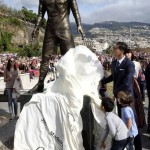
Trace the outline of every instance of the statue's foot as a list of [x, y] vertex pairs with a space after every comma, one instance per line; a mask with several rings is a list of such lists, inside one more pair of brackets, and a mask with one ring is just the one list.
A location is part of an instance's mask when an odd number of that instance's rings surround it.
[[44, 87], [44, 83], [43, 82], [39, 83], [41, 82], [38, 83], [30, 90], [27, 92], [30, 93], [43, 92]]

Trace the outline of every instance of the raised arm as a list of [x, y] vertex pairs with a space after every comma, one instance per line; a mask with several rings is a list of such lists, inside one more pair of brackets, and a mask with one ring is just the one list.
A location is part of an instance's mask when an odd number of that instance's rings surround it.
[[44, 17], [46, 11], [46, 7], [43, 1], [44, 0], [39, 0], [39, 4], [38, 13], [37, 21], [35, 25], [35, 27], [32, 33], [32, 38], [36, 38], [38, 36], [40, 25], [41, 27], [41, 23]]
[[81, 25], [81, 20], [79, 12], [78, 7], [76, 0], [71, 0], [70, 2], [70, 6], [74, 17], [76, 22], [78, 31], [81, 35], [82, 39], [86, 38], [85, 37], [85, 35]]

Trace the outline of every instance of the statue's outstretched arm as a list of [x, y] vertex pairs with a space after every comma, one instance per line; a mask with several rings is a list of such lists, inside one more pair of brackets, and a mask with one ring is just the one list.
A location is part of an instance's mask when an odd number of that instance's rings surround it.
[[42, 0], [39, 0], [39, 5], [38, 12], [37, 21], [35, 25], [35, 27], [32, 33], [32, 38], [36, 38], [37, 37], [39, 33], [39, 29], [41, 25], [41, 23], [44, 17], [46, 10], [45, 4], [44, 4]]
[[76, 0], [72, 0], [70, 4], [71, 9], [74, 17], [77, 25], [78, 31], [81, 35], [82, 39], [84, 39], [85, 35], [81, 25], [81, 20], [79, 12], [78, 7]]

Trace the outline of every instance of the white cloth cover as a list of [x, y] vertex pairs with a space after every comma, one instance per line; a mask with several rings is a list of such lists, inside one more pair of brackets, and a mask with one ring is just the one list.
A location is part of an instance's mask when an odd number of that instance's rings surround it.
[[99, 108], [101, 101], [98, 94], [98, 89], [97, 91], [99, 81], [103, 76], [103, 69], [96, 55], [92, 52], [86, 47], [81, 45], [76, 47], [69, 50], [60, 60], [57, 65], [57, 71], [59, 72], [59, 76], [53, 84], [48, 88], [46, 93], [38, 94], [33, 95], [32, 99], [24, 107], [21, 113], [18, 121], [16, 125], [14, 144], [14, 150], [84, 150], [81, 132], [82, 130], [82, 120], [80, 114], [82, 108], [83, 102], [83, 96], [86, 95], [90, 96], [92, 100], [92, 109], [95, 119], [104, 129], [105, 125], [104, 115]]

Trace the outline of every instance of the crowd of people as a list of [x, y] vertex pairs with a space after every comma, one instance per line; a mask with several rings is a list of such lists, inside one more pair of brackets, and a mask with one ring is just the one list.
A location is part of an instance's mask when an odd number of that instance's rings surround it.
[[[18, 118], [18, 107], [17, 100], [20, 95], [20, 92], [16, 90], [20, 90], [21, 88], [21, 82], [19, 82], [20, 78], [20, 74], [29, 73], [30, 75], [30, 79], [32, 79], [35, 77], [39, 77], [39, 71], [40, 67], [41, 57], [30, 57], [32, 58], [25, 57], [21, 57], [16, 55], [18, 54], [4, 53], [2, 54], [0, 54], [0, 77], [2, 77], [6, 83], [4, 91], [4, 94], [7, 95], [8, 101], [8, 106], [10, 114], [10, 120], [12, 120], [14, 118]], [[49, 61], [49, 66], [47, 70], [48, 72], [52, 74], [52, 76], [48, 82], [53, 80], [56, 79], [56, 73], [55, 64], [59, 58], [58, 56], [51, 56], [50, 60]], [[20, 87], [17, 86], [19, 85]]]
[[[18, 69], [19, 67], [20, 73], [31, 73], [31, 78], [35, 76], [37, 76], [40, 74], [34, 74], [34, 70], [38, 70], [40, 69], [41, 61], [41, 57], [23, 57], [16, 55], [18, 54], [6, 53], [1, 53], [0, 56], [0, 77], [3, 77], [4, 71], [6, 67], [7, 63], [10, 58], [15, 58], [15, 62]], [[148, 64], [150, 60], [150, 53], [138, 52], [134, 51], [131, 53], [133, 53], [136, 60], [141, 63], [142, 68], [145, 70], [145, 69]], [[111, 64], [113, 60], [113, 56], [107, 55], [109, 54], [103, 54], [99, 53], [97, 54], [96, 54], [102, 65], [103, 65], [104, 69], [109, 71], [111, 68]], [[54, 55], [50, 57], [49, 62], [48, 72], [52, 72], [56, 69], [55, 66], [55, 65], [57, 62], [61, 57], [61, 55]]]
[[[3, 77], [4, 75], [4, 71], [7, 65], [9, 59], [10, 60], [11, 58], [15, 59], [15, 63], [17, 68], [19, 69], [20, 73], [30, 73], [30, 77], [31, 79], [36, 76], [39, 76], [39, 71], [41, 63], [41, 57], [21, 57], [16, 55], [16, 54], [7, 53], [3, 53], [1, 54], [0, 55], [0, 77]], [[60, 56], [54, 55], [50, 57], [49, 61], [48, 72], [55, 72], [55, 64], [58, 60], [59, 58], [60, 60]]]

